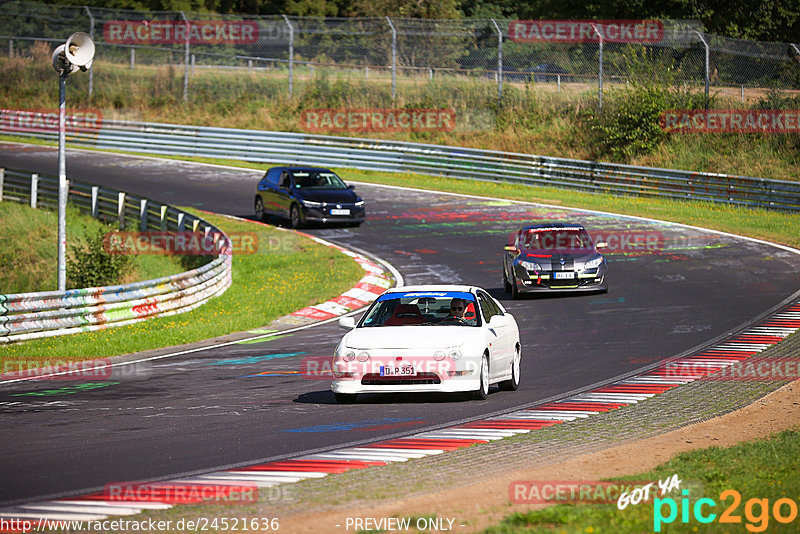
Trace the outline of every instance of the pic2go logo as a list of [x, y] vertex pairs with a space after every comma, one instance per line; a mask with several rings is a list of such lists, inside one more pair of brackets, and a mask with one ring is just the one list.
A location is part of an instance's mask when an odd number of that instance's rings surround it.
[[[668, 497], [663, 499], [659, 498], [654, 498], [653, 525], [655, 532], [661, 532], [663, 524], [673, 524], [680, 512], [682, 524], [688, 524], [690, 520], [690, 513], [698, 523], [707, 524], [713, 522], [718, 516], [710, 510], [717, 507], [717, 502], [710, 498], [701, 498], [691, 504], [689, 498], [689, 490], [683, 489], [680, 507], [674, 499]], [[778, 523], [787, 524], [792, 522], [798, 517], [798, 507], [796, 502], [789, 498], [783, 498], [777, 499], [770, 508], [770, 500], [765, 498], [751, 498], [744, 504], [744, 514], [747, 521], [745, 525], [746, 529], [751, 532], [764, 532], [768, 527], [771, 514]], [[742, 524], [742, 518], [736, 512], [742, 501], [741, 495], [738, 491], [730, 489], [720, 493], [719, 500], [723, 502], [732, 497], [732, 502], [719, 517], [718, 522], [728, 524]]]

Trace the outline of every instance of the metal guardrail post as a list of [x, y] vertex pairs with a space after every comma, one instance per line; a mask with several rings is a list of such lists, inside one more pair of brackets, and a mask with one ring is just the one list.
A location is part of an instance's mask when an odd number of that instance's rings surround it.
[[3, 199], [3, 193], [5, 178], [5, 168], [0, 168], [0, 201], [4, 200]]
[[125, 229], [125, 208], [126, 192], [118, 192], [118, 202], [117, 206], [118, 216], [118, 223], [120, 231]]
[[167, 207], [166, 205], [162, 205], [160, 209], [160, 230], [162, 231], [166, 231], [167, 229]]
[[99, 192], [99, 186], [92, 186], [91, 191], [91, 216], [96, 219], [98, 218], [99, 210], [98, 200]]
[[593, 22], [592, 26], [595, 32], [599, 38], [599, 49], [598, 72], [598, 96], [599, 110], [602, 110], [603, 98], [603, 58], [604, 40], [603, 36], [599, 31]]
[[710, 95], [710, 48], [707, 42], [703, 36], [699, 31], [693, 31], [698, 37], [703, 45], [705, 50], [705, 96], [705, 107], [706, 111], [709, 107]]
[[147, 209], [148, 207], [148, 199], [141, 199], [140, 202], [139, 216], [140, 218], [140, 231], [144, 232], [147, 231], [148, 223]]
[[184, 73], [183, 96], [183, 101], [184, 103], [188, 102], [188, 92], [190, 48], [190, 24], [184, 12], [180, 10], [180, 13], [185, 23], [185, 55], [184, 60], [185, 66]]
[[38, 194], [39, 176], [38, 172], [31, 175], [31, 190], [30, 207], [36, 210], [37, 206]]
[[288, 66], [289, 70], [288, 91], [290, 99], [293, 95], [293, 86], [294, 46], [294, 28], [289, 20], [287, 15], [283, 15], [284, 20], [287, 25], [289, 29], [289, 51]]
[[490, 19], [494, 26], [498, 34], [498, 57], [497, 62], [498, 84], [498, 103], [501, 104], [502, 102], [503, 76], [503, 34], [495, 20], [496, 19]]
[[185, 214], [182, 212], [178, 214], [177, 219], [177, 229], [179, 232], [183, 232], [185, 227]]
[[[93, 42], [95, 38], [94, 34], [95, 20], [88, 6], [83, 6], [90, 20], [90, 26], [89, 35]], [[90, 98], [93, 93], [93, 63], [89, 70], [89, 77], [88, 94]]]
[[396, 77], [397, 55], [397, 33], [395, 27], [392, 22], [388, 16], [385, 16], [386, 20], [390, 27], [392, 34], [392, 71], [391, 92], [391, 96], [393, 102], [396, 98]]

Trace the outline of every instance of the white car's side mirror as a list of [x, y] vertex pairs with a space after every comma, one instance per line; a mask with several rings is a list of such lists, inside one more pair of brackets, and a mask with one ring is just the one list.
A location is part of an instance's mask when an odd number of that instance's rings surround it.
[[356, 325], [355, 318], [351, 316], [341, 317], [339, 320], [339, 327], [346, 329], [353, 329]]

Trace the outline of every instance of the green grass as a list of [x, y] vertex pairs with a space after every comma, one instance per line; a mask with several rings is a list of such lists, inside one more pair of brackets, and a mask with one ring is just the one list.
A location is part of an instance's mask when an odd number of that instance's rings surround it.
[[[709, 524], [700, 524], [690, 511], [687, 523], [683, 524], [681, 515], [682, 497], [678, 491], [671, 495], [675, 502], [678, 513], [673, 523], [662, 526], [661, 532], [741, 532], [758, 531], [763, 526], [767, 532], [797, 532], [798, 518], [788, 524], [781, 524], [775, 520], [772, 509], [778, 499], [787, 498], [797, 505], [800, 494], [800, 432], [790, 429], [770, 438], [740, 444], [727, 448], [710, 448], [680, 454], [651, 471], [615, 480], [650, 481], [664, 480], [676, 473], [689, 490], [688, 503], [693, 508], [698, 498], [710, 498], [717, 503], [716, 507], [703, 506], [702, 511], [705, 515], [716, 513], [717, 519]], [[560, 504], [540, 510], [512, 514], [499, 523], [485, 530], [483, 534], [510, 534], [544, 532], [587, 533], [654, 532], [654, 505], [653, 501], [618, 509], [616, 504]], [[740, 516], [741, 524], [720, 524], [719, 518], [725, 509], [733, 505], [733, 497], [719, 498], [724, 490], [734, 490], [740, 493], [741, 502], [731, 513]], [[758, 505], [748, 505], [749, 499], [768, 499], [769, 511], [764, 515]], [[781, 513], [788, 516], [790, 511], [789, 505], [783, 505]], [[662, 505], [661, 510], [665, 517], [669, 514], [668, 505]]]
[[[46, 209], [36, 209], [11, 201], [0, 202], [0, 294], [51, 291], [57, 290], [57, 213]], [[128, 283], [176, 274], [184, 270], [173, 256], [132, 256], [132, 266], [118, 283]], [[112, 231], [116, 229], [81, 213], [76, 208], [69, 206], [66, 213], [67, 229], [67, 248], [68, 260], [71, 255], [71, 246], [93, 238], [101, 231]], [[73, 288], [68, 275], [68, 289]]]
[[[555, 93], [555, 84], [506, 83], [503, 104], [498, 106], [496, 86], [485, 79], [439, 76], [430, 81], [424, 78], [399, 76], [396, 101], [392, 101], [388, 78], [364, 80], [359, 74], [317, 68], [313, 79], [305, 68], [295, 70], [294, 98], [288, 98], [287, 71], [218, 71], [198, 69], [189, 78], [189, 102], [182, 102], [183, 70], [162, 66], [139, 65], [132, 71], [121, 57], [117, 64], [101, 59], [94, 64], [94, 96], [88, 97], [88, 76], [74, 76], [69, 79], [68, 95], [70, 107], [102, 110], [103, 118], [298, 132], [307, 130], [302, 120], [304, 110], [324, 108], [382, 108], [453, 109], [459, 126], [451, 132], [339, 132], [334, 134], [471, 147], [595, 160], [597, 144], [590, 141], [591, 120], [586, 119], [596, 111], [596, 88], [589, 84], [566, 84], [562, 93]], [[652, 152], [623, 159], [625, 163], [788, 180], [800, 180], [799, 136], [795, 134], [726, 134], [671, 134]], [[0, 67], [6, 74], [0, 81], [0, 99], [8, 109], [57, 109], [58, 101], [53, 86], [49, 47], [36, 44], [30, 49], [31, 58], [0, 58]], [[749, 90], [745, 104], [719, 90], [712, 100], [714, 108], [769, 108], [768, 90]], [[611, 86], [603, 97], [607, 111], [630, 96], [628, 90]], [[472, 120], [474, 116], [493, 118]], [[793, 110], [798, 104], [786, 104]]]
[[0, 346], [0, 360], [23, 358], [27, 361], [60, 359], [77, 360], [110, 356], [188, 343], [264, 326], [274, 319], [312, 304], [324, 301], [345, 291], [364, 275], [364, 271], [349, 257], [332, 248], [320, 245], [301, 235], [248, 221], [241, 221], [206, 213], [198, 214], [230, 235], [237, 232], [256, 232], [260, 249], [254, 254], [233, 254], [233, 284], [225, 293], [190, 312], [169, 317], [158, 317], [132, 325], [85, 333]]

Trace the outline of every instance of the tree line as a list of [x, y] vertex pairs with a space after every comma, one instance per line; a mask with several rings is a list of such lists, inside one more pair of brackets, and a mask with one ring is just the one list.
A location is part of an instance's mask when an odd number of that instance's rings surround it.
[[226, 14], [237, 13], [259, 15], [285, 14], [289, 15], [331, 17], [378, 17], [386, 16], [437, 19], [483, 18], [540, 19], [684, 19], [699, 20], [709, 33], [744, 39], [800, 43], [800, 0], [531, 0], [527, 2], [516, 0], [45, 0], [45, 3], [64, 5], [86, 5], [98, 7], [141, 10], [196, 11]]

